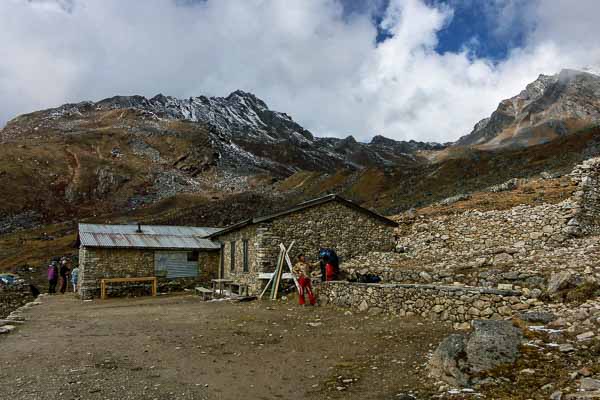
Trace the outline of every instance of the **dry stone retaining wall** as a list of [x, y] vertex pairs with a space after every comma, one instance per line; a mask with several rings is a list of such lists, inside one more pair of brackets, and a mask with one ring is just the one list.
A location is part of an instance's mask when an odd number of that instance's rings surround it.
[[320, 287], [319, 296], [328, 302], [337, 306], [350, 308], [357, 311], [375, 313], [387, 313], [400, 316], [419, 316], [430, 319], [454, 323], [462, 323], [475, 319], [501, 319], [541, 303], [535, 299], [525, 298], [519, 291], [453, 286], [405, 284], [371, 284], [336, 281], [323, 283]]
[[[341, 268], [348, 278], [358, 275], [371, 274], [381, 276], [384, 284], [366, 284], [346, 282], [327, 283], [322, 286], [321, 295], [333, 304], [362, 311], [383, 312], [399, 315], [415, 315], [459, 324], [476, 318], [493, 319], [506, 317], [543, 303], [537, 299], [546, 286], [551, 275], [560, 272], [578, 275], [585, 282], [600, 282], [600, 244], [597, 236], [600, 232], [600, 157], [586, 161], [574, 169], [570, 176], [577, 188], [570, 198], [558, 204], [524, 205], [507, 210], [485, 211], [470, 210], [459, 214], [430, 217], [407, 215], [400, 223], [396, 253], [386, 252], [365, 254], [342, 263]], [[493, 289], [500, 284], [509, 285], [519, 291]]]
[[573, 180], [578, 183], [578, 190], [574, 193], [573, 200], [575, 205], [574, 210], [574, 217], [568, 221], [569, 232], [574, 235], [595, 235], [600, 234], [600, 158], [592, 158], [575, 167], [570, 175]]
[[542, 289], [546, 287], [549, 272], [530, 270], [522, 270], [518, 268], [508, 270], [492, 268], [457, 270], [445, 269], [444, 265], [436, 264], [420, 268], [416, 267], [409, 268], [398, 265], [393, 266], [371, 263], [375, 257], [371, 253], [368, 257], [354, 259], [342, 264], [340, 268], [345, 273], [344, 278], [350, 281], [356, 281], [360, 276], [369, 275], [375, 275], [381, 278], [382, 282], [391, 283], [408, 283], [450, 285], [456, 283], [472, 286], [495, 288], [499, 285], [511, 285], [516, 289], [526, 288], [531, 289]]
[[494, 261], [510, 261], [514, 254], [527, 255], [534, 251], [548, 250], [561, 245], [570, 238], [600, 233], [600, 158], [593, 158], [575, 167], [570, 176], [577, 189], [570, 198], [558, 204], [524, 205], [505, 210], [484, 211], [470, 210], [460, 214], [429, 217], [409, 215], [399, 222], [397, 249], [406, 249], [408, 255], [426, 261], [473, 258], [494, 255]]
[[33, 300], [31, 293], [25, 290], [10, 290], [0, 290], [0, 319], [3, 319], [16, 309]]
[[454, 260], [446, 260], [439, 262], [423, 263], [404, 254], [389, 252], [372, 252], [352, 259], [342, 263], [340, 267], [344, 274], [342, 279], [355, 280], [360, 276], [368, 274], [377, 275], [386, 283], [411, 283], [448, 285], [456, 282], [469, 286], [496, 288], [500, 284], [513, 286], [513, 288], [525, 291], [544, 290], [547, 286], [548, 280], [553, 273], [566, 271], [600, 283], [600, 237], [586, 237], [570, 239], [561, 246], [547, 250], [539, 250], [531, 254], [513, 253], [509, 259], [496, 263], [494, 254], [471, 259], [458, 258]]
[[526, 254], [534, 250], [540, 250], [557, 246], [568, 239], [567, 222], [575, 215], [570, 201], [559, 204], [546, 204], [538, 206], [518, 206], [509, 210], [480, 212], [476, 210], [468, 211], [458, 215], [435, 217], [431, 219], [419, 218], [402, 221], [399, 230], [398, 246], [407, 249], [408, 256], [432, 261], [451, 258], [473, 258], [494, 254], [497, 260], [504, 258], [508, 259], [515, 253]]

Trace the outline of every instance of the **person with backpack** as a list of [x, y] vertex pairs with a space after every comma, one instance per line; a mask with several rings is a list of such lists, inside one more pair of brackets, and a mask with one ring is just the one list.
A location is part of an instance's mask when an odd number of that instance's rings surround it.
[[321, 276], [322, 281], [329, 281], [336, 280], [338, 276], [339, 272], [339, 259], [336, 253], [333, 249], [321, 249], [319, 252], [319, 257], [322, 261], [321, 262], [322, 278]]
[[67, 258], [62, 258], [61, 263], [60, 270], [59, 270], [61, 281], [61, 285], [60, 290], [61, 294], [64, 294], [66, 290], [68, 283], [68, 278], [70, 274], [70, 270], [67, 264]]
[[331, 281], [335, 280], [336, 274], [335, 269], [332, 262], [328, 256], [324, 256], [325, 270], [325, 281]]
[[56, 292], [56, 288], [58, 280], [58, 277], [59, 273], [57, 263], [53, 260], [50, 265], [49, 264], [47, 274], [49, 286], [48, 294], [55, 294]]

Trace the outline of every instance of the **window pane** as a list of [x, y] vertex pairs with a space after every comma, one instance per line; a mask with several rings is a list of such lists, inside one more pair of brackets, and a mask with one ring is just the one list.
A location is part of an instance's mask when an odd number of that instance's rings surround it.
[[235, 241], [231, 241], [230, 246], [231, 244], [231, 251], [230, 256], [231, 260], [231, 264], [230, 268], [232, 272], [233, 271], [235, 270]]
[[199, 259], [199, 252], [197, 251], [187, 252], [187, 260], [190, 262], [198, 261]]
[[244, 240], [243, 243], [243, 270], [244, 272], [248, 272], [249, 271], [248, 258], [248, 240]]

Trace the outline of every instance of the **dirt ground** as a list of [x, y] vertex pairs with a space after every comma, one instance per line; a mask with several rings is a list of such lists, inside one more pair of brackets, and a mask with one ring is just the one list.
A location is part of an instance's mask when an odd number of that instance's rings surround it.
[[234, 303], [229, 301], [203, 302], [192, 295], [179, 295], [83, 302], [70, 295], [43, 296], [43, 304], [26, 311], [27, 321], [11, 334], [0, 337], [0, 397], [9, 399], [241, 399], [396, 399], [407, 393], [413, 393], [419, 398], [429, 398], [425, 364], [428, 355], [449, 332], [450, 327], [426, 321], [349, 313], [329, 307], [300, 307], [291, 301]]

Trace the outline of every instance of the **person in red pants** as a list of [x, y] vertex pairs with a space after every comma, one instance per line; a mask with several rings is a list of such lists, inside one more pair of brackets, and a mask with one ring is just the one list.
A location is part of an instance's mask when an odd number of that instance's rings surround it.
[[316, 299], [312, 290], [310, 275], [311, 266], [305, 261], [305, 257], [302, 254], [298, 256], [298, 262], [294, 265], [293, 270], [298, 280], [299, 290], [299, 305], [305, 305], [305, 293], [308, 294], [309, 302], [312, 306], [316, 304]]

